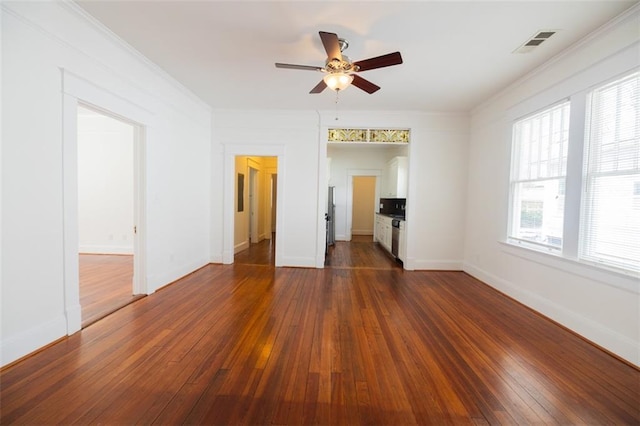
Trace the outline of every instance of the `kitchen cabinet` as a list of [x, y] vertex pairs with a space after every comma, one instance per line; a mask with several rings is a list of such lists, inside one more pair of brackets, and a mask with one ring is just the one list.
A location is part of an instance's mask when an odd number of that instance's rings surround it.
[[382, 179], [382, 198], [407, 198], [408, 170], [408, 157], [402, 156], [398, 156], [389, 160], [383, 172]]
[[387, 251], [391, 252], [392, 236], [392, 218], [378, 214], [376, 214], [375, 237], [376, 241], [380, 243]]
[[406, 257], [406, 247], [405, 230], [405, 226], [406, 222], [401, 220], [400, 224], [399, 245], [399, 249], [398, 258], [402, 261], [404, 262]]

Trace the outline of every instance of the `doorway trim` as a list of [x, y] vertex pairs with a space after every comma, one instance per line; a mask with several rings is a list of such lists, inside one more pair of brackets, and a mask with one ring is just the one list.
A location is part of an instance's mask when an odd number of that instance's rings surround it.
[[253, 160], [249, 159], [248, 164], [249, 162], [247, 174], [249, 181], [249, 245], [259, 243], [259, 235], [258, 231], [259, 227], [258, 221], [259, 217], [259, 211], [260, 195], [258, 191], [260, 174], [258, 167]]
[[228, 144], [224, 144], [223, 207], [224, 205], [223, 220], [223, 264], [232, 264], [234, 260], [234, 210], [235, 182], [235, 156], [277, 157], [277, 171], [278, 177], [277, 181], [276, 220], [276, 233], [278, 240], [275, 255], [275, 267], [283, 266], [283, 249], [286, 242], [283, 239], [284, 208], [285, 194], [284, 190], [285, 164], [285, 147], [281, 145]]
[[79, 248], [78, 215], [78, 176], [77, 110], [79, 103], [103, 114], [134, 125], [134, 224], [136, 231], [134, 235], [134, 273], [132, 290], [134, 294], [148, 294], [146, 266], [146, 144], [152, 117], [150, 112], [126, 99], [66, 70], [61, 67], [63, 96], [62, 103], [63, 225], [63, 267], [65, 316], [68, 336], [81, 329], [81, 311], [79, 285], [79, 263], [78, 256]]
[[376, 177], [375, 193], [374, 198], [375, 203], [373, 207], [375, 212], [375, 205], [379, 204], [380, 194], [380, 188], [382, 171], [378, 169], [348, 169], [347, 172], [348, 177], [347, 181], [347, 195], [346, 206], [347, 212], [345, 234], [347, 241], [351, 241], [352, 237], [352, 229], [351, 231], [353, 216], [353, 177], [360, 176], [369, 176]]

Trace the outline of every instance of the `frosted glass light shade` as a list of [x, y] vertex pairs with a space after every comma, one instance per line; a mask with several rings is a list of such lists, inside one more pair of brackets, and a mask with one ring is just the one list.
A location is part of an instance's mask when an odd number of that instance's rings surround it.
[[343, 90], [347, 88], [351, 83], [353, 79], [352, 75], [339, 72], [337, 73], [331, 73], [326, 75], [323, 79], [326, 84], [330, 89], [335, 90]]

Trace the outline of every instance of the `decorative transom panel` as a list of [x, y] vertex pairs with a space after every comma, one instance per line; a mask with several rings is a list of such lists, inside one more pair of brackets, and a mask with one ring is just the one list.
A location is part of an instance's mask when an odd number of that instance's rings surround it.
[[356, 142], [379, 143], [409, 143], [410, 137], [410, 129], [328, 129], [328, 142]]

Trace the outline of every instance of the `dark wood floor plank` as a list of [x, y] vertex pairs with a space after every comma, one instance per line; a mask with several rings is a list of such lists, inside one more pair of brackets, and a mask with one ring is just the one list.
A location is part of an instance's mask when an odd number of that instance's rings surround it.
[[133, 255], [79, 254], [79, 283], [82, 326], [84, 327], [143, 296], [139, 295], [133, 296]]
[[60, 342], [0, 372], [0, 424], [62, 424], [83, 423], [126, 424], [394, 424], [640, 424], [640, 372], [462, 272], [405, 272], [375, 244], [364, 241], [334, 245], [326, 269], [274, 268], [266, 242], [258, 244], [235, 265], [209, 265], [146, 298], [141, 299]]

